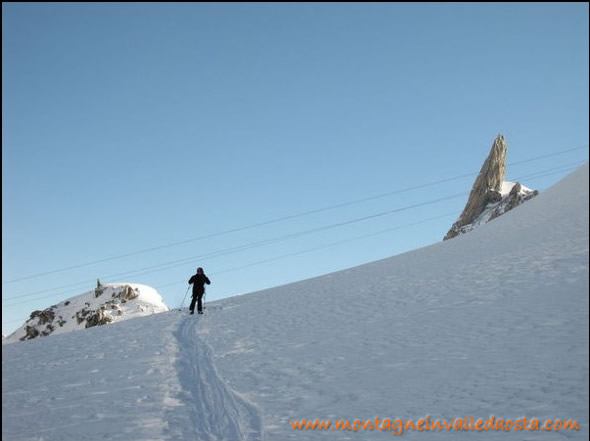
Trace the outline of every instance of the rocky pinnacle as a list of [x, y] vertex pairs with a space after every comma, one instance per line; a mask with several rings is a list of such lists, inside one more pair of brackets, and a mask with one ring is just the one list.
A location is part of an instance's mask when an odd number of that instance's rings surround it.
[[500, 196], [500, 192], [505, 175], [505, 161], [507, 148], [504, 136], [500, 134], [495, 139], [489, 154], [482, 167], [475, 181], [471, 191], [466, 205], [461, 215], [445, 236], [444, 240], [450, 239], [458, 235], [461, 228], [472, 223], [483, 211], [489, 202], [497, 201]]

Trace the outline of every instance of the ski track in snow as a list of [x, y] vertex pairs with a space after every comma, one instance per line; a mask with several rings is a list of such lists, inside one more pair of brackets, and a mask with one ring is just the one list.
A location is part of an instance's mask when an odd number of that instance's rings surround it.
[[192, 427], [184, 427], [181, 439], [215, 440], [219, 439], [228, 440], [262, 440], [262, 419], [259, 409], [254, 405], [234, 391], [230, 389], [219, 375], [215, 367], [211, 349], [197, 334], [198, 325], [205, 317], [195, 317], [189, 316], [181, 321], [180, 325], [174, 334], [178, 341], [180, 350], [176, 365], [182, 389], [190, 394], [191, 417]]
[[[196, 334], [202, 317], [186, 316], [185, 312], [168, 312], [99, 328], [59, 335], [3, 347], [3, 370], [18, 373], [9, 379], [3, 375], [2, 393], [3, 405], [2, 440], [88, 440], [105, 439], [126, 441], [135, 440], [229, 440], [262, 440], [261, 413], [258, 408], [225, 384], [213, 363], [212, 349]], [[31, 347], [33, 353], [19, 352], [23, 345]], [[39, 370], [50, 372], [50, 376], [38, 375]], [[150, 320], [150, 326], [141, 326], [141, 321]]]

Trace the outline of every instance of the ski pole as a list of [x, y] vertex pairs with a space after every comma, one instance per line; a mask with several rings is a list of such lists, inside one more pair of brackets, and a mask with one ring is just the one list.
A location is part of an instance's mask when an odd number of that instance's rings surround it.
[[182, 308], [187, 295], [190, 288], [190, 285], [189, 285], [185, 293], [185, 295], [181, 304], [181, 306], [179, 310], [179, 312]]

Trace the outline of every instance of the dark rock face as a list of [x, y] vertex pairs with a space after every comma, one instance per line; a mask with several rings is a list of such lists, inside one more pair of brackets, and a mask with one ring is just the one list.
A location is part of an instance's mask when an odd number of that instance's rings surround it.
[[87, 318], [85, 327], [87, 328], [104, 325], [112, 322], [113, 319], [105, 314], [102, 310], [99, 310]]
[[32, 312], [30, 316], [30, 320], [32, 320], [36, 318], [38, 318], [38, 323], [41, 324], [51, 323], [54, 319], [55, 317], [55, 313], [52, 308], [49, 308], [42, 311], [37, 310]]

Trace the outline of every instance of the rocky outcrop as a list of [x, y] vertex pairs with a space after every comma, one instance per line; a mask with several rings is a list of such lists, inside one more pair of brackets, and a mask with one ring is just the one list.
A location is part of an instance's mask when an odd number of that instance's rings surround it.
[[157, 292], [151, 288], [142, 285], [132, 284], [110, 284], [104, 285], [98, 280], [94, 290], [45, 309], [33, 311], [23, 326], [8, 337], [3, 340], [3, 344], [7, 342], [23, 341], [60, 333], [81, 329], [104, 325], [136, 316], [167, 311], [168, 309]]
[[87, 318], [85, 327], [87, 328], [104, 325], [112, 322], [114, 320], [110, 316], [106, 315], [103, 310], [99, 310], [94, 313]]
[[503, 198], [502, 203], [498, 204], [494, 209], [491, 214], [489, 220], [492, 220], [528, 200], [538, 195], [540, 193], [536, 190], [531, 191], [523, 188], [523, 187], [520, 183], [516, 183], [512, 188], [509, 193], [507, 197]]
[[32, 326], [26, 325], [25, 328], [25, 336], [21, 338], [21, 341], [32, 339], [37, 337], [41, 334], [40, 333], [36, 328]]
[[[537, 195], [538, 191], [533, 191], [523, 186], [519, 183], [513, 184], [504, 181], [506, 170], [505, 162], [507, 151], [507, 146], [503, 135], [498, 135], [495, 139], [489, 154], [482, 167], [475, 181], [463, 212], [442, 240], [447, 240], [469, 231], [478, 225], [489, 221], [501, 215], [525, 201]], [[507, 188], [510, 193], [505, 193]]]
[[138, 292], [133, 289], [132, 287], [127, 285], [123, 290], [123, 291], [119, 293], [117, 297], [120, 298], [122, 303], [132, 300], [138, 297]]
[[55, 311], [51, 308], [49, 308], [42, 311], [37, 310], [32, 312], [30, 315], [30, 320], [37, 318], [39, 324], [43, 324], [50, 323], [54, 320], [55, 316]]
[[99, 297], [100, 296], [104, 293], [105, 289], [105, 288], [101, 283], [99, 279], [97, 279], [97, 286], [94, 291], [95, 297]]

